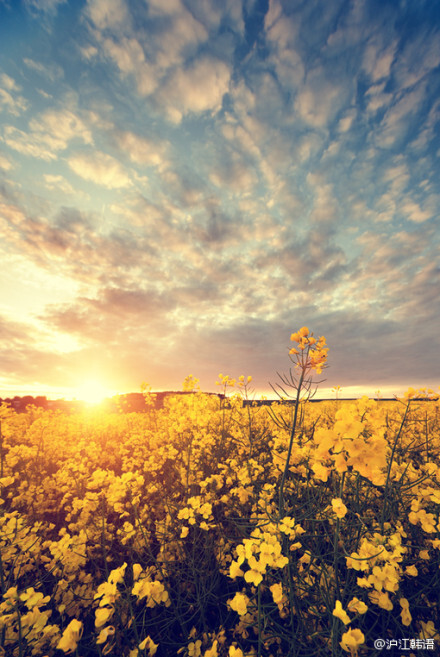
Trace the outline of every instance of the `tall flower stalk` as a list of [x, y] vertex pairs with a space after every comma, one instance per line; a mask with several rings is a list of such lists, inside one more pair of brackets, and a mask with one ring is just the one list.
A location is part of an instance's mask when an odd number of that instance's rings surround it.
[[[284, 396], [276, 391], [280, 398], [293, 397], [284, 389], [288, 387], [295, 389], [293, 398], [295, 402], [293, 418], [290, 430], [290, 436], [286, 460], [280, 483], [279, 496], [279, 512], [281, 517], [284, 512], [284, 492], [285, 482], [289, 468], [294, 441], [297, 429], [300, 424], [300, 403], [311, 398], [316, 390], [312, 391], [313, 383], [313, 372], [321, 374], [326, 365], [328, 351], [324, 335], [316, 339], [307, 327], [302, 327], [299, 331], [291, 335], [291, 339], [296, 345], [289, 350], [289, 356], [299, 374], [297, 378], [290, 368], [288, 377], [279, 375], [283, 385], [278, 384], [278, 388], [283, 392]], [[273, 419], [278, 423], [275, 413], [271, 412]]]

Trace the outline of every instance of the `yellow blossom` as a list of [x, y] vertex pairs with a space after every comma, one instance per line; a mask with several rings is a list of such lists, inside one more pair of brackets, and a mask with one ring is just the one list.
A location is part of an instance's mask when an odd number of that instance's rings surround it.
[[142, 650], [148, 650], [148, 657], [152, 657], [156, 654], [158, 647], [159, 644], [155, 644], [153, 640], [152, 640], [150, 636], [147, 636], [139, 645], [139, 649]]
[[201, 649], [202, 641], [199, 639], [194, 642], [190, 642], [188, 645], [188, 657], [200, 657], [201, 653]]
[[345, 516], [347, 512], [347, 508], [343, 503], [341, 498], [334, 498], [336, 499], [332, 499], [331, 503], [333, 508], [333, 510], [337, 517], [341, 519]]
[[101, 607], [95, 610], [95, 627], [98, 628], [102, 627], [107, 622], [114, 612], [114, 608], [109, 606], [110, 607]]
[[335, 608], [332, 612], [334, 616], [338, 618], [345, 624], [347, 624], [351, 622], [351, 620], [347, 613], [343, 610], [341, 601], [337, 600], [335, 604]]
[[65, 629], [63, 632], [62, 636], [56, 647], [66, 653], [71, 653], [75, 651], [77, 647], [78, 642], [82, 636], [83, 628], [83, 622], [73, 619]]
[[416, 566], [414, 565], [410, 565], [412, 566], [407, 566], [405, 570], [405, 574], [416, 577], [418, 574], [418, 570]]
[[403, 625], [408, 626], [411, 624], [412, 618], [411, 614], [409, 610], [409, 601], [405, 598], [401, 598], [399, 601], [401, 608], [402, 606], [401, 616]]
[[281, 603], [283, 596], [283, 588], [281, 583], [275, 583], [277, 584], [273, 584], [270, 588], [270, 592], [271, 591], [274, 603], [278, 605], [279, 604]]
[[228, 601], [230, 608], [235, 611], [241, 616], [245, 615], [247, 612], [247, 607], [249, 599], [245, 594], [241, 593], [236, 593], [233, 599]]
[[243, 576], [243, 572], [240, 567], [238, 563], [236, 561], [232, 561], [230, 565], [229, 573], [229, 577], [234, 578], [239, 576]]
[[108, 627], [102, 629], [99, 634], [96, 641], [97, 644], [101, 644], [106, 642], [109, 636], [113, 636], [115, 633], [115, 627], [113, 626], [106, 626]]
[[363, 602], [356, 597], [354, 597], [347, 605], [347, 609], [353, 613], [364, 614], [368, 611], [368, 606]]
[[340, 643], [342, 649], [349, 653], [354, 657], [358, 656], [358, 647], [365, 642], [365, 637], [360, 629], [350, 629], [342, 635], [342, 639]]

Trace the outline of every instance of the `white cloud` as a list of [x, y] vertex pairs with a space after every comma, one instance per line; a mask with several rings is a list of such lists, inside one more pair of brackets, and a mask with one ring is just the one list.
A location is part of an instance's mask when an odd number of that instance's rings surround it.
[[5, 110], [14, 116], [18, 116], [28, 108], [28, 104], [24, 97], [16, 94], [20, 89], [15, 80], [8, 75], [4, 73], [0, 75], [0, 111]]
[[86, 14], [99, 30], [110, 29], [118, 29], [127, 26], [129, 23], [129, 16], [126, 3], [122, 0], [88, 0], [86, 10]]
[[401, 211], [407, 215], [408, 219], [415, 223], [422, 223], [431, 218], [432, 213], [427, 210], [422, 210], [419, 204], [409, 199], [403, 203], [402, 203], [400, 207]]
[[107, 38], [102, 41], [101, 45], [103, 50], [114, 62], [123, 76], [132, 74], [135, 78], [138, 91], [143, 97], [152, 94], [157, 87], [158, 83], [156, 71], [154, 66], [150, 62], [146, 61], [144, 51], [141, 45], [137, 39], [133, 37], [122, 37], [121, 39]]
[[26, 66], [30, 69], [39, 73], [48, 78], [49, 80], [54, 81], [63, 77], [64, 73], [62, 68], [55, 64], [43, 64], [29, 58], [24, 58], [23, 61]]
[[403, 89], [413, 86], [419, 82], [440, 65], [440, 39], [438, 31], [428, 29], [427, 30], [419, 32], [415, 38], [406, 42], [402, 52], [396, 64], [396, 70], [395, 74], [399, 87]]
[[208, 40], [208, 32], [204, 26], [188, 11], [182, 8], [179, 14], [173, 16], [168, 29], [158, 36], [157, 44], [158, 48], [156, 62], [159, 68], [164, 71], [181, 64], [185, 60], [185, 55], [194, 50], [200, 44]]
[[47, 110], [38, 117], [31, 120], [29, 126], [33, 134], [37, 136], [43, 143], [47, 143], [52, 148], [56, 150], [64, 150], [72, 139], [80, 139], [86, 144], [91, 144], [93, 140], [91, 132], [77, 115], [68, 109], [62, 109], [60, 110]]
[[399, 138], [406, 134], [411, 122], [415, 117], [424, 99], [426, 90], [426, 85], [422, 83], [409, 92], [405, 94], [387, 110], [383, 119], [380, 124], [377, 137], [377, 144], [381, 146], [388, 147], [392, 146]]
[[367, 46], [364, 56], [363, 67], [374, 83], [390, 76], [391, 68], [394, 61], [397, 44], [394, 42], [386, 47], [382, 47], [382, 45], [377, 43], [377, 38], [373, 38]]
[[4, 126], [4, 141], [7, 145], [9, 147], [16, 151], [26, 155], [47, 161], [55, 160], [57, 156], [51, 149], [36, 136], [25, 132], [10, 125]]
[[34, 10], [45, 13], [50, 14], [55, 13], [59, 5], [64, 4], [68, 1], [66, 0], [25, 0], [26, 7], [30, 10]]
[[3, 87], [5, 89], [9, 91], [18, 91], [22, 88], [17, 85], [17, 84], [13, 78], [12, 78], [8, 75], [4, 73], [0, 76], [0, 83]]
[[295, 103], [295, 108], [301, 118], [308, 124], [316, 128], [325, 128], [337, 113], [343, 103], [348, 92], [348, 90], [333, 84], [325, 79], [325, 76], [322, 71], [311, 75], [306, 84], [300, 91], [297, 96]]
[[128, 187], [132, 184], [130, 179], [118, 161], [110, 155], [99, 151], [91, 153], [81, 153], [69, 157], [67, 161], [69, 166], [76, 174], [84, 179], [106, 187], [112, 189]]
[[12, 170], [13, 166], [9, 159], [1, 153], [0, 154], [0, 169], [7, 171]]
[[184, 115], [191, 112], [218, 111], [221, 107], [223, 96], [229, 90], [230, 74], [229, 67], [223, 62], [217, 59], [206, 57], [197, 61], [189, 68], [185, 70], [176, 70], [159, 94], [160, 98], [164, 105], [170, 119], [178, 124]]
[[339, 132], [344, 133], [349, 131], [356, 117], [356, 109], [350, 109], [344, 113], [344, 116], [340, 120], [337, 128]]
[[57, 158], [57, 152], [66, 149], [70, 141], [74, 139], [79, 139], [90, 145], [93, 141], [91, 132], [77, 115], [66, 109], [57, 110], [51, 109], [32, 119], [29, 123], [30, 130], [26, 132], [10, 125], [4, 127], [4, 141], [11, 148], [26, 155], [49, 161]]
[[45, 186], [48, 190], [55, 191], [59, 191], [67, 195], [72, 196], [79, 197], [88, 198], [88, 195], [84, 194], [73, 187], [64, 177], [60, 175], [44, 174]]
[[157, 167], [162, 170], [166, 163], [165, 154], [166, 156], [167, 145], [164, 143], [156, 143], [140, 136], [130, 131], [124, 131], [116, 134], [116, 141], [122, 152], [127, 155], [131, 161], [137, 164], [143, 164]]

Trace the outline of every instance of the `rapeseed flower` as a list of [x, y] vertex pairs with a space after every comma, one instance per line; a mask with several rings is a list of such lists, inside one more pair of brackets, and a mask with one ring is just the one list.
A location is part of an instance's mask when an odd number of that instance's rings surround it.
[[57, 645], [57, 648], [68, 654], [74, 652], [81, 637], [83, 632], [83, 623], [74, 618], [65, 629], [63, 632], [62, 636]]
[[344, 518], [347, 512], [347, 508], [343, 503], [341, 498], [334, 498], [331, 502], [332, 507], [334, 512], [339, 519], [340, 519]]
[[408, 626], [411, 624], [412, 618], [411, 614], [409, 610], [409, 601], [405, 598], [401, 598], [399, 601], [401, 608], [402, 606], [401, 616], [403, 625]]
[[139, 645], [139, 649], [142, 650], [148, 650], [148, 657], [152, 657], [156, 654], [158, 647], [159, 644], [155, 644], [153, 640], [152, 640], [150, 636], [147, 636]]
[[368, 611], [368, 606], [363, 602], [356, 597], [354, 597], [347, 605], [347, 609], [353, 613], [364, 614]]
[[365, 642], [365, 637], [360, 629], [348, 629], [342, 636], [340, 644], [343, 650], [350, 653], [352, 657], [356, 657], [358, 654], [358, 650], [359, 646]]
[[233, 599], [227, 601], [231, 609], [235, 611], [241, 616], [245, 615], [247, 612], [247, 607], [249, 602], [249, 598], [245, 594], [241, 593], [236, 593]]
[[335, 604], [335, 608], [332, 612], [334, 616], [338, 618], [345, 624], [349, 624], [351, 621], [350, 617], [348, 615], [343, 609], [341, 601], [337, 600]]
[[244, 654], [242, 650], [241, 649], [234, 646], [230, 646], [229, 649], [228, 653], [228, 657], [244, 657]]

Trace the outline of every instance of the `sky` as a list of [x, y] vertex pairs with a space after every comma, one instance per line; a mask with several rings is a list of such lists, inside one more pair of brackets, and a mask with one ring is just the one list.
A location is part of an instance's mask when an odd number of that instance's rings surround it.
[[138, 392], [145, 381], [155, 390], [180, 390], [187, 374], [199, 378], [202, 391], [217, 391], [218, 374], [252, 376], [255, 395], [267, 394], [289, 368], [290, 334], [305, 326], [328, 341], [328, 363], [317, 396], [332, 396], [332, 387], [340, 385], [342, 397], [401, 395], [409, 386], [438, 388], [440, 381], [440, 229], [440, 4], [427, 0], [83, 0], [0, 0], [0, 397], [28, 394], [73, 398], [94, 387], [108, 393]]

